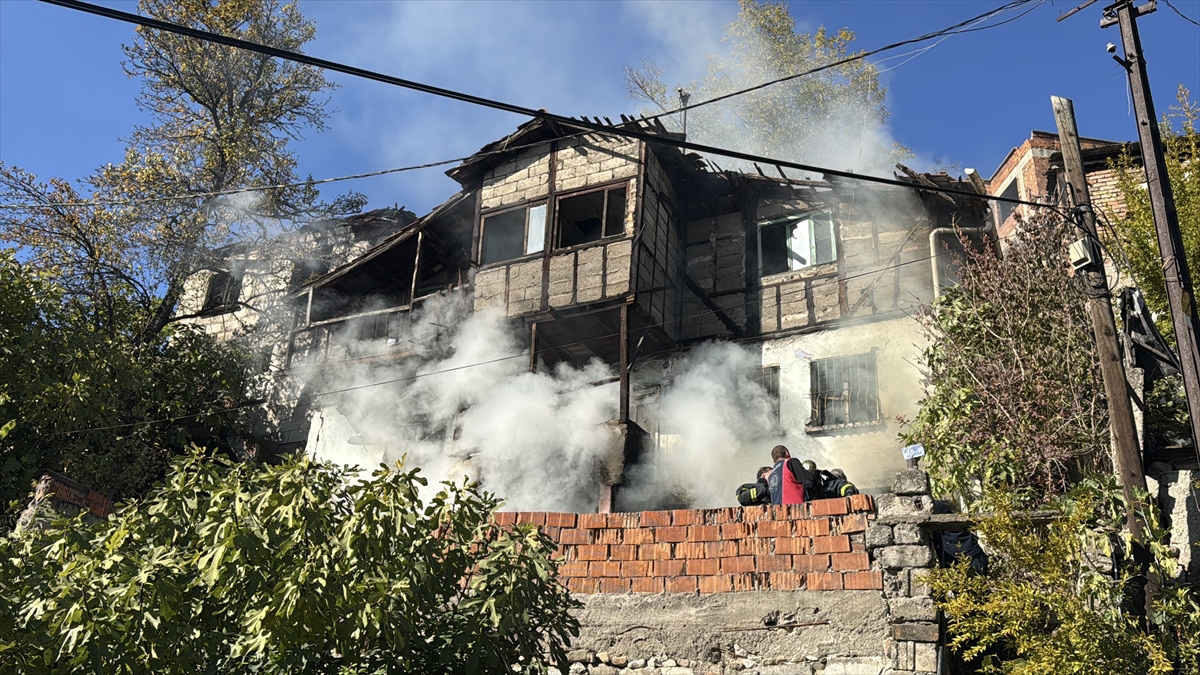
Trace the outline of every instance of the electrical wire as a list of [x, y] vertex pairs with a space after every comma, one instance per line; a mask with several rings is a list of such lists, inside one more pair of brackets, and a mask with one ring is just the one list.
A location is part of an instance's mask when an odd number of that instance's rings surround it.
[[1163, 0], [1166, 5], [1182, 18], [1191, 23], [1200, 27], [1200, 23], [1184, 14], [1180, 10], [1174, 6], [1170, 0]]
[[[528, 351], [520, 353], [434, 371], [331, 390], [300, 395], [276, 400], [276, 404], [291, 403], [387, 385], [400, 383], [492, 364], [519, 358], [530, 358]], [[271, 402], [256, 401], [252, 403], [199, 413], [99, 427], [92, 427], [48, 434], [53, 437], [168, 423], [247, 410], [261, 407]], [[937, 253], [843, 277], [831, 277], [822, 280], [822, 286], [837, 283], [843, 283], [860, 278], [875, 275], [912, 264], [923, 263], [944, 255], [952, 255], [953, 250]], [[713, 310], [706, 309], [690, 314], [682, 315], [670, 321], [663, 321], [649, 324], [648, 328], [661, 327], [687, 319], [711, 314]], [[555, 346], [559, 349], [582, 345], [592, 341], [620, 336], [619, 331]], [[721, 308], [725, 311], [748, 307], [760, 301], [756, 300]], [[353, 365], [360, 359], [345, 359], [335, 362], [342, 365]], [[539, 354], [553, 350], [553, 347], [544, 347], [537, 350]], [[1017, 237], [1018, 232], [999, 239], [1011, 239]]]
[[[47, 3], [151, 28], [258, 53], [451, 99], [543, 120], [549, 122], [696, 152], [842, 178], [912, 189], [915, 185], [903, 181], [800, 163], [700, 144], [623, 126], [612, 126], [568, 117], [439, 87], [421, 83], [247, 41], [75, 0], [39, 0]], [[1040, 208], [1045, 204], [1000, 196], [981, 195], [975, 192], [935, 186], [919, 186], [923, 190]], [[1030, 2], [1040, 2], [1045, 0], [1017, 0], [1004, 7], [1016, 6]]]

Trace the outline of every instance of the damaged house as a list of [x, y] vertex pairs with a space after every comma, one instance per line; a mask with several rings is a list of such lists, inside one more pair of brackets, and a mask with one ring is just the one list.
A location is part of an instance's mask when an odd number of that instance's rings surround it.
[[[657, 467], [688, 443], [688, 431], [662, 415], [662, 402], [676, 384], [689, 351], [709, 341], [732, 342], [751, 355], [753, 366], [747, 374], [771, 410], [754, 435], [769, 445], [728, 449], [738, 457], [738, 474], [725, 476], [727, 500], [777, 441], [824, 466], [843, 466], [860, 488], [883, 492], [902, 467], [896, 417], [913, 415], [922, 389], [917, 364], [923, 339], [911, 315], [954, 278], [951, 251], [960, 247], [959, 232], [978, 246], [995, 244], [986, 200], [921, 190], [938, 185], [983, 195], [985, 186], [969, 171], [970, 182], [900, 169], [911, 188], [770, 171], [725, 171], [677, 148], [620, 136], [623, 127], [666, 137], [671, 133], [656, 123], [623, 120], [610, 135], [535, 119], [448, 172], [462, 190], [422, 218], [393, 217], [381, 228], [379, 211], [342, 223], [339, 247], [357, 255], [341, 266], [303, 263], [311, 279], [283, 296], [292, 323], [275, 354], [281, 382], [300, 401], [277, 429], [280, 445], [335, 458], [346, 445], [389, 446], [388, 438], [371, 438], [304, 384], [345, 367], [404, 362], [417, 343], [405, 332], [426, 302], [451, 295], [470, 298], [466, 312], [499, 311], [521, 336], [529, 370], [552, 371], [562, 363], [578, 368], [599, 359], [613, 374], [593, 385], [613, 385], [615, 400], [607, 448], [595, 472], [594, 511], [618, 510], [646, 504], [621, 501], [631, 467], [665, 486], [663, 505], [692, 503]], [[220, 272], [197, 281], [193, 305], [222, 293]], [[460, 431], [451, 426], [419, 434], [422, 441], [455, 445]], [[209, 326], [231, 319], [220, 314], [202, 319]], [[388, 450], [397, 456], [405, 451], [400, 442]]]

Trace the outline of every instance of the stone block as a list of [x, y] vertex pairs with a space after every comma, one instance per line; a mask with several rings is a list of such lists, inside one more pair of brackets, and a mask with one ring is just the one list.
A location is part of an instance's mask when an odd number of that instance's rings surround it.
[[895, 544], [907, 545], [910, 544], [928, 544], [928, 538], [924, 531], [917, 525], [909, 523], [901, 523], [894, 526], [893, 530]]
[[904, 622], [892, 624], [892, 638], [897, 641], [926, 642], [936, 643], [939, 639], [940, 633], [938, 624], [933, 622]]
[[889, 611], [893, 621], [936, 621], [936, 609], [931, 598], [926, 597], [918, 598], [894, 598], [888, 600]]
[[890, 546], [894, 543], [893, 530], [892, 526], [877, 524], [872, 524], [866, 529], [865, 536], [865, 546], [869, 550]]
[[930, 486], [928, 474], [920, 470], [910, 470], [900, 472], [897, 474], [893, 484], [893, 492], [897, 495], [926, 495], [930, 494]]
[[895, 545], [875, 550], [875, 558], [879, 564], [888, 569], [917, 568], [927, 567], [933, 564], [933, 553], [930, 547], [915, 545]]
[[919, 643], [915, 645], [915, 670], [920, 671], [933, 672], [937, 670], [937, 653], [940, 648], [937, 644]]
[[893, 494], [882, 494], [875, 497], [877, 513], [880, 518], [885, 518], [891, 516], [911, 515], [932, 510], [932, 500], [928, 495], [905, 496]]
[[880, 675], [893, 667], [893, 662], [891, 658], [879, 656], [853, 657], [832, 656], [827, 658], [823, 675]]

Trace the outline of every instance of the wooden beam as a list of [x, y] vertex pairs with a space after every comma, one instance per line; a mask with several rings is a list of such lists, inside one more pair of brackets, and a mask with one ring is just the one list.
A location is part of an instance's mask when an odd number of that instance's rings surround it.
[[688, 273], [684, 273], [683, 278], [687, 286], [709, 310], [713, 312], [717, 317], [736, 337], [741, 338], [746, 337], [745, 331], [734, 322], [691, 277]]

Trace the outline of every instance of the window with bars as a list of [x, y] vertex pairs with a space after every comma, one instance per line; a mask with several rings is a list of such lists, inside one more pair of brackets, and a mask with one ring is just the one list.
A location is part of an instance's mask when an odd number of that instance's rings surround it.
[[811, 416], [805, 428], [810, 431], [814, 431], [879, 425], [882, 420], [878, 391], [876, 354], [873, 350], [866, 354], [814, 360], [810, 366]]
[[242, 286], [242, 278], [228, 271], [221, 271], [213, 275], [209, 282], [202, 311], [207, 312], [220, 310], [233, 311], [236, 307]]
[[761, 385], [766, 392], [772, 407], [773, 418], [776, 431], [780, 426], [780, 369], [778, 365], [756, 368], [753, 374], [753, 379]]

